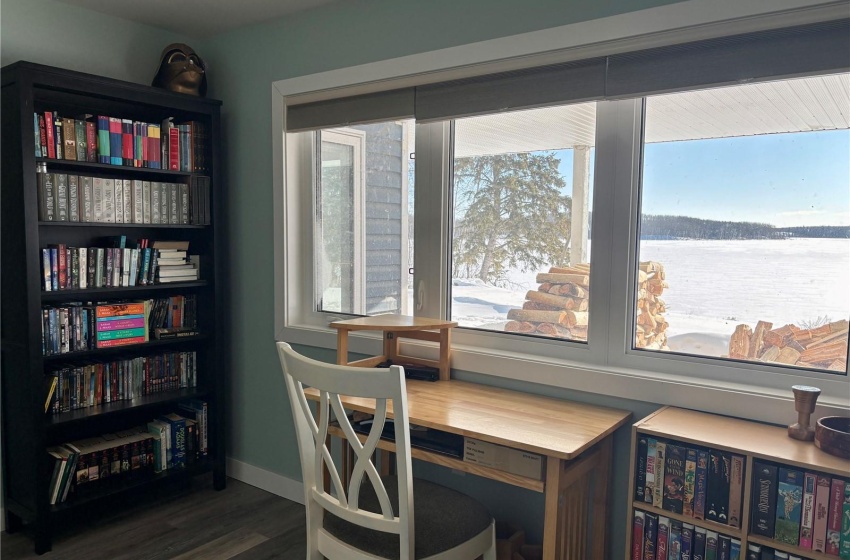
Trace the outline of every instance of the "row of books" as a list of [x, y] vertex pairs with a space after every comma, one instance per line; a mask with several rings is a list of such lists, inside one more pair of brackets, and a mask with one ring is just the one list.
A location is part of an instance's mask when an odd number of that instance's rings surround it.
[[42, 341], [43, 355], [53, 355], [148, 342], [151, 331], [155, 338], [173, 338], [179, 336], [192, 336], [197, 334], [197, 308], [195, 295], [190, 295], [108, 304], [75, 303], [43, 308], [42, 313]]
[[37, 181], [39, 208], [39, 220], [45, 222], [130, 223], [138, 224], [209, 225], [209, 179], [205, 177], [194, 177], [188, 183], [180, 183], [94, 177], [72, 174], [47, 172], [45, 163], [38, 166]]
[[50, 482], [49, 493], [52, 504], [62, 503], [73, 493], [112, 481], [117, 481], [136, 476], [147, 476], [172, 469], [180, 469], [192, 464], [208, 454], [207, 435], [207, 403], [199, 400], [190, 400], [179, 405], [177, 412], [162, 415], [144, 425], [128, 430], [67, 443], [46, 449], [53, 464], [53, 472]]
[[631, 555], [631, 560], [741, 560], [741, 543], [739, 539], [691, 524], [678, 521], [654, 513], [634, 510]]
[[741, 526], [745, 457], [723, 451], [687, 446], [683, 443], [639, 435], [636, 462], [635, 500], [696, 519], [703, 519], [736, 527]]
[[753, 466], [753, 480], [751, 533], [773, 539], [780, 542], [797, 546], [804, 550], [811, 550], [850, 559], [850, 481], [818, 473], [806, 472], [789, 467], [756, 461]]
[[63, 244], [49, 245], [41, 249], [42, 289], [46, 292], [66, 290], [95, 289], [107, 287], [132, 287], [175, 282], [194, 281], [199, 279], [199, 256], [187, 256], [185, 251], [155, 248], [162, 242], [154, 242], [154, 247], [149, 247], [149, 240], [141, 239], [132, 247], [127, 247], [123, 240], [117, 247], [71, 247]]
[[73, 117], [63, 117], [53, 110], [43, 113], [34, 113], [35, 156], [41, 158], [77, 161], [145, 168], [192, 172], [209, 172], [209, 163], [207, 157], [208, 132], [205, 124], [199, 120], [176, 124], [171, 116], [160, 123], [149, 123], [113, 117], [84, 114]]
[[772, 547], [755, 544], [749, 544], [747, 548], [747, 553], [746, 560], [806, 560], [801, 556], [774, 549]]
[[48, 389], [44, 412], [59, 413], [96, 406], [106, 403], [135, 399], [147, 395], [197, 386], [197, 352], [187, 352], [176, 352], [77, 366], [62, 367], [47, 374], [46, 379]]

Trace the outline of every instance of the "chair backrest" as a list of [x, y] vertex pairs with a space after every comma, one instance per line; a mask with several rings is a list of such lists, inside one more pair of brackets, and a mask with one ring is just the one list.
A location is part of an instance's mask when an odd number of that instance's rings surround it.
[[[301, 461], [307, 513], [308, 550], [318, 550], [330, 558], [333, 550], [322, 550], [320, 535], [329, 538], [322, 528], [323, 510], [349, 522], [371, 529], [400, 535], [400, 560], [412, 559], [414, 550], [412, 477], [405, 378], [403, 368], [394, 365], [389, 368], [365, 368], [335, 365], [310, 359], [297, 353], [286, 343], [278, 341], [277, 346], [291, 405]], [[395, 456], [398, 479], [399, 515], [395, 515], [387, 493], [372, 458], [391, 409], [394, 421], [396, 451]], [[348, 488], [344, 488], [329, 448], [326, 444], [331, 411], [355, 453], [356, 459]], [[374, 421], [365, 442], [361, 444], [342, 406], [340, 395], [376, 399]], [[360, 489], [365, 475], [372, 485], [380, 503], [381, 514], [359, 509]], [[306, 385], [319, 391], [318, 418], [314, 417], [303, 392]], [[323, 480], [323, 466], [329, 467], [332, 493], [325, 490]]]

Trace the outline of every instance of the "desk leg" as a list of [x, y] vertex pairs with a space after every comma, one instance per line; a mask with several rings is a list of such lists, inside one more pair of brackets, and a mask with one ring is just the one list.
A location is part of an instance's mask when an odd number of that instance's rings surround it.
[[608, 538], [606, 532], [608, 525], [607, 505], [608, 499], [608, 488], [611, 482], [611, 466], [613, 451], [613, 435], [609, 435], [600, 444], [600, 452], [599, 461], [595, 473], [593, 499], [592, 558], [600, 560], [606, 558], [606, 546]]
[[561, 526], [560, 520], [561, 514], [560, 488], [563, 469], [561, 460], [553, 457], [547, 457], [546, 462], [545, 499], [543, 541], [543, 559], [553, 559], [562, 558], [562, 536], [559, 530]]
[[348, 331], [344, 329], [340, 328], [337, 335], [337, 365], [348, 365]]

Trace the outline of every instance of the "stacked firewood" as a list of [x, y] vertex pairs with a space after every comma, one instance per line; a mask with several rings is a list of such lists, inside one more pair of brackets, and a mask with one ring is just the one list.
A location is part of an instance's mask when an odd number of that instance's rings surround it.
[[844, 372], [847, 368], [848, 334], [848, 320], [839, 320], [820, 326], [807, 329], [791, 324], [774, 329], [772, 322], [758, 321], [754, 330], [747, 324], [739, 324], [730, 338], [729, 357], [734, 359], [751, 360]]
[[640, 348], [659, 350], [668, 350], [666, 332], [669, 325], [663, 315], [666, 311], [666, 306], [660, 296], [665, 289], [669, 287], [665, 279], [664, 267], [659, 263], [650, 261], [640, 263], [638, 273], [638, 288], [636, 300], [636, 334], [635, 347]]
[[539, 273], [536, 278], [538, 289], [528, 291], [522, 309], [511, 309], [506, 316], [509, 320], [504, 329], [509, 332], [528, 333], [582, 341], [587, 341], [589, 284], [590, 264], [578, 264], [567, 267], [551, 267], [548, 273]]

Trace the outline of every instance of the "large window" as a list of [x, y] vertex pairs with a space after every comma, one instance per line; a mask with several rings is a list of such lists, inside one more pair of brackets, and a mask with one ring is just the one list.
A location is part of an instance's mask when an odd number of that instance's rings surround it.
[[635, 347], [640, 348], [845, 373], [850, 309], [850, 132], [848, 128], [848, 78], [842, 74], [658, 96], [647, 98], [641, 203]]
[[318, 311], [338, 314], [369, 315], [385, 313], [411, 313], [411, 264], [409, 256], [412, 245], [412, 211], [413, 177], [411, 166], [414, 128], [411, 121], [394, 121], [323, 130], [317, 133], [315, 199], [315, 304]]
[[[326, 324], [340, 315], [407, 314], [455, 320], [453, 368], [641, 400], [731, 413], [755, 397], [768, 409], [796, 383], [822, 387], [825, 406], [846, 406], [850, 269], [850, 79], [841, 49], [826, 49], [847, 40], [846, 24], [835, 22], [553, 64], [518, 70], [506, 62], [503, 71], [460, 79], [457, 67], [434, 79], [425, 56], [419, 68], [394, 66], [376, 82], [353, 82], [349, 98], [329, 89], [280, 105], [278, 126], [291, 126], [284, 140], [285, 228], [285, 323], [281, 332], [292, 342], [331, 347], [335, 338]], [[365, 335], [352, 338], [351, 352], [373, 353], [380, 342]], [[426, 342], [410, 341], [405, 351], [427, 357], [433, 350]], [[789, 420], [773, 409], [759, 416], [777, 423]]]
[[595, 102], [460, 119], [455, 122], [453, 177], [453, 213], [450, 316], [461, 326], [496, 331], [587, 341], [590, 265], [588, 202], [592, 195], [591, 153], [595, 140]]

